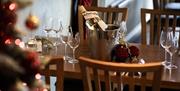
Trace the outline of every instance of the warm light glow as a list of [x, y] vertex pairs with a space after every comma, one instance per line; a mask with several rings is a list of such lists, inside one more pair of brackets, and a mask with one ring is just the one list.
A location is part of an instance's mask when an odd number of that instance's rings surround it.
[[35, 76], [36, 79], [41, 79], [41, 76], [38, 72]]
[[22, 83], [23, 86], [27, 86], [27, 83]]
[[25, 48], [25, 43], [24, 42], [20, 42], [19, 47], [24, 48]]
[[43, 89], [43, 91], [49, 91], [47, 89]]
[[32, 21], [36, 24], [39, 24], [39, 19], [35, 16], [31, 16]]
[[16, 39], [15, 42], [16, 45], [20, 45], [21, 41], [20, 39]]
[[5, 44], [11, 44], [11, 40], [10, 39], [6, 39], [5, 42]]
[[16, 8], [16, 3], [11, 3], [9, 6], [10, 11], [11, 10], [15, 10]]

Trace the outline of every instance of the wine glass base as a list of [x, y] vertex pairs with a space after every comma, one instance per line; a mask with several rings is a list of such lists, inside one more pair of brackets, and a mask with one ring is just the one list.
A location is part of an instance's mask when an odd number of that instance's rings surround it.
[[72, 60], [72, 58], [68, 56], [64, 56], [64, 59], [65, 61]]
[[170, 64], [171, 63], [167, 61], [163, 61], [162, 64], [166, 69]]
[[172, 70], [170, 69], [175, 69], [179, 68], [175, 65], [168, 65], [167, 68], [168, 69]]
[[80, 62], [76, 59], [70, 59], [72, 60], [68, 60], [68, 62], [74, 64]]

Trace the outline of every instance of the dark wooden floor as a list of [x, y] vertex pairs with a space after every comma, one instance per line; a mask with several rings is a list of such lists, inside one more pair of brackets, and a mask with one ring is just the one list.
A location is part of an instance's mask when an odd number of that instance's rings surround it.
[[83, 87], [82, 80], [68, 79], [64, 79], [64, 91], [83, 91]]

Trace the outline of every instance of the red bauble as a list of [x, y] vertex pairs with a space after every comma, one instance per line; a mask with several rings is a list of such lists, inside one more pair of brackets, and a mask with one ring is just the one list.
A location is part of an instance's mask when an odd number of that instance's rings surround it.
[[117, 45], [116, 49], [116, 53], [117, 57], [124, 58], [128, 58], [129, 54], [128, 53], [128, 48], [124, 45]]
[[29, 31], [33, 31], [38, 28], [39, 24], [39, 19], [37, 17], [30, 14], [25, 22], [26, 27], [29, 29], [31, 30]]
[[139, 53], [139, 49], [135, 46], [131, 46], [129, 47], [131, 55], [133, 58], [134, 56], [138, 57], [140, 52]]
[[111, 52], [111, 60], [115, 62], [127, 62], [125, 61], [129, 60], [129, 55], [127, 46], [122, 44], [118, 44], [114, 46]]

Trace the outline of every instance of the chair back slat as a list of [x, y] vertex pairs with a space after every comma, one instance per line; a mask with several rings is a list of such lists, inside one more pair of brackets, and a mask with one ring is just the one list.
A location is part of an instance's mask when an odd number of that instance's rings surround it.
[[97, 77], [98, 73], [98, 70], [95, 68], [93, 68], [94, 76], [95, 82], [94, 80], [95, 84], [96, 91], [101, 91], [100, 83], [100, 79], [98, 75]]
[[177, 23], [176, 25], [177, 22], [177, 15], [174, 15], [173, 19], [173, 23], [172, 26], [174, 31], [176, 28]]
[[146, 82], [146, 78], [147, 80], [146, 75], [147, 77], [146, 73], [142, 72], [144, 73], [138, 73], [141, 74], [141, 84], [140, 82], [141, 86], [140, 84], [141, 88], [141, 91], [146, 91], [146, 84], [145, 86]]
[[[157, 32], [156, 30], [157, 34], [157, 39], [160, 39], [161, 27], [157, 27]], [[157, 26], [161, 26], [161, 18], [159, 17], [161, 17], [158, 13], [157, 18]], [[157, 41], [158, 44], [160, 44], [160, 41]], [[156, 25], [155, 24], [155, 26], [156, 26]]]
[[154, 45], [154, 25], [153, 27], [154, 23], [154, 14], [151, 14], [151, 15], [150, 19], [151, 17], [150, 24], [150, 40], [153, 40], [149, 42], [151, 43], [149, 44]]
[[111, 88], [110, 85], [111, 87], [110, 83], [111, 85], [110, 80], [109, 71], [107, 70], [104, 71], [105, 81], [105, 85], [106, 91], [111, 91]]
[[114, 13], [109, 13], [108, 16], [107, 20], [109, 21], [106, 23], [110, 24], [114, 23], [112, 22], [113, 20], [113, 16], [112, 18], [113, 14]]
[[167, 13], [165, 16], [165, 31], [169, 30], [168, 29], [169, 23], [169, 17]]
[[122, 80], [121, 73], [120, 72], [116, 72], [117, 83], [118, 85], [117, 86], [117, 90], [120, 91], [122, 90]]
[[141, 32], [141, 43], [143, 44], [147, 44], [146, 39], [147, 41], [146, 33], [147, 35], [146, 26], [146, 15], [145, 10], [141, 10], [141, 27], [142, 25]]
[[[118, 91], [122, 91], [123, 88], [128, 85], [129, 91], [135, 91], [135, 86], [139, 86], [142, 88], [139, 90], [144, 91], [146, 91], [146, 87], [148, 86], [152, 86], [152, 91], [160, 91], [160, 84], [162, 68], [163, 67], [161, 63], [161, 62], [150, 63], [142, 64], [132, 64], [120, 63], [108, 62], [101, 60], [97, 60], [84, 57], [80, 57], [79, 59], [80, 67], [82, 75], [83, 83], [84, 87], [84, 91], [92, 91], [93, 87], [92, 88], [92, 83], [95, 82], [95, 87], [96, 91], [103, 91], [101, 90], [105, 89], [105, 91], [112, 91], [115, 89]], [[104, 88], [102, 84], [103, 83], [105, 84]], [[90, 69], [86, 69], [87, 66]], [[137, 75], [137, 73], [140, 74], [142, 75]]]
[[134, 91], [134, 81], [132, 77], [129, 78], [130, 83], [128, 84], [129, 86], [129, 91]]

